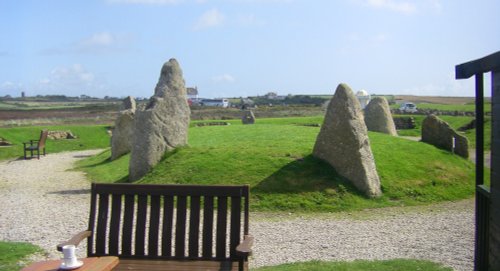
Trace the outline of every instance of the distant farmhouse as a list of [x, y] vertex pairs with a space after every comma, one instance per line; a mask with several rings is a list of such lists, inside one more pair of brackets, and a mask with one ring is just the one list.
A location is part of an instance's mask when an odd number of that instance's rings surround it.
[[264, 97], [271, 100], [283, 100], [287, 97], [285, 96], [281, 96], [279, 95], [275, 92], [268, 92]]

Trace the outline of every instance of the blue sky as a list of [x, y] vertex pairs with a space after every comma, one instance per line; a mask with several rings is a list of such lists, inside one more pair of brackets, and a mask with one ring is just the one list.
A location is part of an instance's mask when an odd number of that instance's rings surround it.
[[271, 91], [281, 94], [332, 94], [339, 83], [345, 82], [355, 90], [365, 89], [371, 94], [404, 94], [446, 96], [474, 96], [473, 80], [454, 80], [454, 66], [500, 50], [500, 15], [500, 0], [208, 0], [97, 0], [81, 1], [51, 0], [1, 0], [0, 5], [0, 96], [9, 95], [17, 97], [23, 91], [28, 95], [80, 95], [124, 97], [130, 95], [137, 97], [150, 97], [153, 93], [163, 62], [175, 57], [181, 65], [187, 86], [197, 86], [202, 97], [235, 97], [264, 94]]

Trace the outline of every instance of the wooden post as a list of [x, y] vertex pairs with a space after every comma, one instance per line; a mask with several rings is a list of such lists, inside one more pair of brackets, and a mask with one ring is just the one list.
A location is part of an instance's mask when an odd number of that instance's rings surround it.
[[490, 270], [500, 270], [500, 70], [498, 70], [491, 72], [492, 82], [492, 131], [491, 154], [491, 206], [490, 210], [491, 214], [490, 229], [490, 237], [489, 241], [490, 245], [489, 264]]

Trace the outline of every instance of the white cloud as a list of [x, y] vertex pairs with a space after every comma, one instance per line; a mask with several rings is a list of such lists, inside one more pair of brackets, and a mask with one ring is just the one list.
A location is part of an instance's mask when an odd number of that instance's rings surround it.
[[224, 74], [212, 77], [212, 81], [216, 83], [227, 83], [234, 82], [235, 80], [235, 78], [229, 74], [226, 73]]
[[74, 52], [81, 53], [101, 54], [104, 53], [112, 53], [125, 50], [131, 42], [132, 38], [126, 35], [119, 35], [107, 32], [101, 32], [99, 33], [95, 33], [88, 37], [82, 39], [74, 44], [70, 50]]
[[23, 86], [21, 83], [15, 83], [10, 81], [6, 81], [1, 84], [0, 85], [0, 90], [3, 92], [17, 92], [22, 90]]
[[[475, 82], [473, 79], [459, 80], [455, 80], [455, 72], [449, 72], [448, 74], [442, 77], [440, 81], [432, 82], [425, 84], [408, 88], [403, 90], [401, 94], [407, 94], [425, 96], [462, 96], [471, 97], [475, 96]], [[490, 96], [491, 94], [490, 90], [491, 86], [488, 76], [485, 76], [484, 92], [485, 96]]]
[[48, 94], [53, 94], [76, 95], [85, 94], [93, 96], [102, 96], [105, 86], [93, 73], [89, 71], [81, 64], [74, 64], [70, 66], [63, 66], [54, 68], [47, 77], [40, 79], [33, 87], [33, 91], [42, 92]]
[[98, 54], [113, 53], [130, 50], [130, 45], [134, 39], [132, 35], [124, 34], [115, 34], [107, 32], [99, 32], [72, 43], [65, 46], [42, 49], [39, 53], [43, 55], [50, 55], [75, 54]]
[[225, 20], [225, 17], [218, 9], [214, 8], [207, 11], [201, 15], [195, 23], [192, 29], [196, 31], [205, 29], [219, 26], [223, 24]]
[[263, 26], [267, 23], [264, 20], [257, 17], [253, 14], [247, 14], [243, 15], [239, 15], [236, 19], [237, 23], [242, 26]]
[[81, 41], [81, 44], [87, 46], [107, 46], [111, 45], [116, 41], [115, 37], [111, 34], [106, 32], [101, 32], [103, 33], [97, 33]]
[[371, 7], [376, 8], [382, 9], [386, 9], [401, 13], [408, 14], [415, 13], [417, 10], [417, 6], [413, 3], [408, 1], [392, 0], [366, 0], [366, 4]]
[[177, 4], [183, 2], [183, 0], [109, 0], [106, 2], [114, 4], [131, 4], [150, 5], [166, 5]]

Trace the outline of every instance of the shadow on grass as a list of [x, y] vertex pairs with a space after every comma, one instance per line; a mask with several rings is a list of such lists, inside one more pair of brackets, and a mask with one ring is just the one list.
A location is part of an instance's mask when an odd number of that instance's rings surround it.
[[348, 193], [363, 196], [350, 182], [338, 174], [329, 164], [309, 154], [308, 156], [296, 160], [288, 164], [272, 174], [253, 187], [253, 192], [262, 193], [275, 193], [286, 194], [323, 191], [335, 193]]

